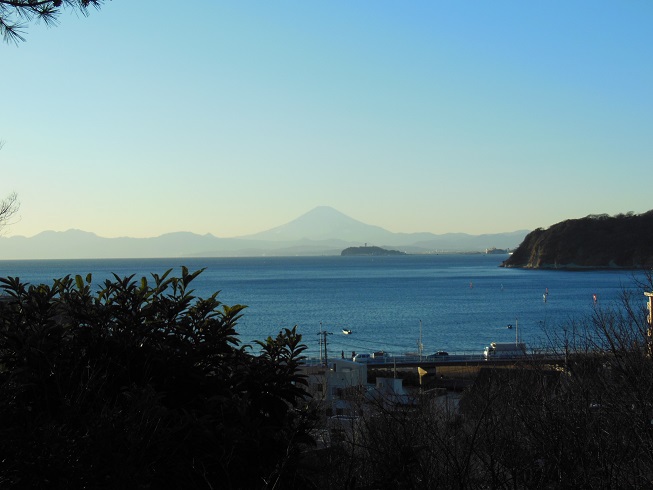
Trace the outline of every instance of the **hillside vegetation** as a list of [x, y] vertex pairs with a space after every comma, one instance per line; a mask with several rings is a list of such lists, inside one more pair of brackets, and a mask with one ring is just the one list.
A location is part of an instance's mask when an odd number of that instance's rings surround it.
[[545, 230], [540, 228], [529, 233], [521, 244], [507, 260], [502, 263], [503, 267], [544, 268], [565, 268], [569, 269], [588, 268], [637, 268], [653, 266], [653, 210], [639, 215], [631, 213], [613, 216], [603, 215], [591, 215], [584, 218], [567, 220], [556, 224]]
[[358, 256], [362, 255], [369, 256], [377, 256], [400, 255], [405, 255], [407, 253], [395, 250], [390, 250], [375, 246], [365, 246], [363, 247], [351, 247], [347, 248], [341, 252], [341, 256], [351, 256], [353, 255]]

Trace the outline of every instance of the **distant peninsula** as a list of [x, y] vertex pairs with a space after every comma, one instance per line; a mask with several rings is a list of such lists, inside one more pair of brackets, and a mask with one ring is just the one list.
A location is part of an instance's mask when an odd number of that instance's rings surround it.
[[502, 267], [542, 269], [566, 269], [571, 270], [594, 269], [632, 269], [653, 267], [653, 210], [639, 215], [631, 213], [609, 216], [605, 214], [588, 216], [580, 219], [571, 219], [556, 224], [545, 230], [541, 228], [531, 231], [509, 258], [502, 263]]
[[350, 247], [345, 249], [341, 252], [341, 256], [380, 256], [403, 255], [408, 255], [404, 252], [394, 250], [390, 250], [384, 249], [380, 247], [374, 246], [364, 246], [360, 247]]

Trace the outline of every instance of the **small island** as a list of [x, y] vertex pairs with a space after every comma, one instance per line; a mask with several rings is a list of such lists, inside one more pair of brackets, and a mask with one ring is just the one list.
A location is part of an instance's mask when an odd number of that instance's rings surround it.
[[385, 256], [404, 255], [408, 255], [404, 252], [394, 250], [390, 250], [384, 249], [380, 247], [374, 246], [364, 246], [360, 247], [351, 247], [347, 248], [341, 252], [341, 256]]

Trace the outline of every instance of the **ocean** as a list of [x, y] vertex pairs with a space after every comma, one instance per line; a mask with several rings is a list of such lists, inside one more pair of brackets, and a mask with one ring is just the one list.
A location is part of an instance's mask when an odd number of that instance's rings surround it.
[[[417, 351], [420, 335], [424, 355], [443, 350], [451, 353], [478, 354], [492, 341], [507, 342], [515, 340], [517, 325], [520, 338], [531, 348], [545, 344], [545, 332], [564, 328], [572, 322], [590, 318], [597, 307], [619, 307], [622, 291], [629, 290], [646, 305], [643, 293], [637, 289], [632, 271], [576, 271], [507, 269], [498, 267], [507, 255], [462, 254], [381, 257], [286, 257], [60, 260], [34, 260], [0, 261], [0, 277], [14, 276], [30, 284], [52, 284], [52, 279], [69, 275], [93, 273], [93, 282], [99, 284], [114, 273], [121, 277], [133, 275], [135, 280], [171, 269], [179, 276], [182, 265], [192, 271], [206, 269], [193, 283], [196, 297], [207, 297], [220, 290], [218, 299], [228, 305], [243, 304], [247, 307], [237, 329], [244, 344], [274, 336], [282, 329], [297, 326], [311, 356], [319, 356], [321, 332], [326, 331], [329, 356], [383, 350], [395, 356]], [[343, 335], [342, 328], [351, 329], [351, 335]]]

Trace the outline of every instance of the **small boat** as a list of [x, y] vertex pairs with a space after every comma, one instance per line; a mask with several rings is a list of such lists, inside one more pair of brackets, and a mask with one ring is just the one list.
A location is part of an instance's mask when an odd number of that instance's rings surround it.
[[344, 329], [343, 327], [342, 332], [343, 334], [348, 335], [352, 333], [353, 332], [349, 329]]
[[512, 324], [508, 324], [507, 327], [508, 329], [512, 329], [513, 328]]

